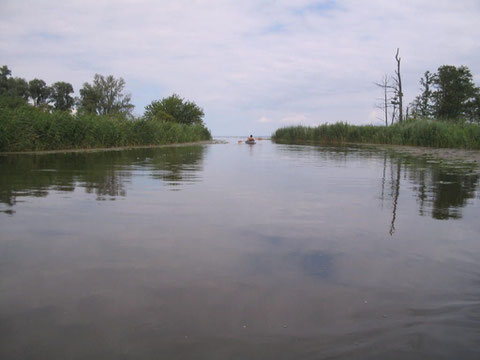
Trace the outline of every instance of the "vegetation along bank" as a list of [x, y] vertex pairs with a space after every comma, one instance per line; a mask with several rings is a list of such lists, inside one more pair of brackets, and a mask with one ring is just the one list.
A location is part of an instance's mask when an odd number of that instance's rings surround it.
[[327, 144], [360, 143], [406, 145], [445, 148], [480, 149], [480, 126], [476, 124], [460, 124], [437, 121], [412, 119], [386, 127], [370, 125], [360, 126], [350, 125], [346, 123], [326, 124], [315, 127], [295, 126], [278, 129], [272, 136], [272, 140], [278, 143], [305, 144]]
[[175, 94], [160, 100], [155, 100], [145, 108], [143, 116], [132, 116], [134, 105], [130, 103], [130, 94], [124, 94], [125, 81], [121, 78], [117, 79], [112, 76], [104, 76], [96, 74], [92, 84], [85, 83], [80, 91], [80, 97], [74, 99], [72, 85], [64, 82], [57, 82], [48, 87], [43, 80], [35, 79], [28, 82], [21, 78], [13, 78], [7, 66], [1, 66], [0, 71], [0, 152], [15, 151], [34, 151], [64, 149], [97, 148], [146, 145], [158, 145], [208, 140], [212, 138], [203, 121], [204, 111], [193, 102], [184, 99]]
[[[449, 65], [442, 65], [436, 73], [426, 72], [420, 81], [422, 91], [407, 108], [404, 116], [400, 116], [399, 106], [402, 93], [398, 88], [398, 80], [393, 86], [388, 85], [387, 76], [382, 87], [385, 99], [381, 107], [384, 117], [385, 126], [368, 125], [364, 126], [356, 126], [345, 123], [326, 124], [315, 127], [295, 126], [278, 129], [272, 136], [272, 140], [281, 143], [307, 143], [322, 144], [361, 143], [407, 145], [443, 148], [480, 149], [480, 88], [475, 86], [470, 70], [464, 66], [457, 67]], [[387, 90], [391, 88], [394, 96], [390, 99]]]

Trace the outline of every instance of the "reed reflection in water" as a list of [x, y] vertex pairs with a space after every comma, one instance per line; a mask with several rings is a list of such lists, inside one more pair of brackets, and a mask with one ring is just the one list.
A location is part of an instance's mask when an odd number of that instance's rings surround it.
[[84, 153], [75, 153], [36, 155], [20, 155], [0, 156], [0, 202], [13, 207], [19, 198], [32, 196], [37, 197], [45, 197], [52, 191], [73, 192], [76, 187], [84, 188], [86, 192], [95, 194], [97, 200], [103, 200], [126, 196], [126, 187], [131, 181], [132, 177], [143, 174], [160, 180], [174, 190], [179, 190], [178, 185], [193, 183], [200, 180], [203, 158], [206, 150], [206, 146], [181, 146], [159, 149], [150, 148], [125, 151], [115, 151]]

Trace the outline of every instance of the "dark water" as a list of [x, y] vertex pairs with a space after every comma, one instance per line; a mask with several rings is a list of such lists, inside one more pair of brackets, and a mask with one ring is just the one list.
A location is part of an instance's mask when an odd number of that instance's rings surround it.
[[480, 359], [480, 233], [479, 170], [469, 164], [446, 164], [363, 148], [343, 148], [276, 145], [264, 140], [251, 147], [231, 139], [228, 144], [83, 154], [0, 156], [0, 359]]

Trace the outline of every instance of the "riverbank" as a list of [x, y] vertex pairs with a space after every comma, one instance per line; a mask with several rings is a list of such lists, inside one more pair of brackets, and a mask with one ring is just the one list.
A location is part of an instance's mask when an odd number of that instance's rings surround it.
[[74, 149], [42, 150], [44, 151], [30, 151], [8, 152], [0, 152], [0, 156], [5, 155], [41, 155], [45, 154], [68, 153], [90, 153], [101, 152], [120, 151], [138, 149], [157, 148], [176, 147], [180, 147], [200, 145], [221, 144], [226, 144], [227, 142], [220, 140], [214, 140], [197, 141], [195, 142], [175, 143], [159, 145], [148, 145], [126, 146], [103, 148], [96, 148]]
[[295, 126], [278, 129], [272, 136], [272, 140], [279, 143], [298, 144], [341, 144], [350, 143], [418, 146], [436, 148], [452, 148], [474, 150], [480, 150], [480, 126], [476, 124], [457, 123], [434, 120], [410, 120], [402, 123], [398, 123], [388, 127], [371, 125], [357, 126], [345, 123], [325, 124], [315, 127]]
[[32, 106], [26, 105], [14, 108], [0, 107], [0, 152], [18, 152], [64, 150], [80, 150], [97, 148], [102, 149], [123, 147], [161, 145], [202, 141], [208, 141], [212, 139], [210, 131], [202, 124], [186, 124], [154, 118], [128, 118], [122, 115], [112, 116], [89, 114], [73, 114], [66, 112], [56, 111], [50, 112], [41, 110]]

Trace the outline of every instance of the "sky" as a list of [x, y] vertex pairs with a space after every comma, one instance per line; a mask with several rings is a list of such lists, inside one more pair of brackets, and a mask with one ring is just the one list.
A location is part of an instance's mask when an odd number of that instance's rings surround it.
[[14, 77], [41, 78], [49, 84], [65, 80], [73, 85], [77, 97], [84, 82], [92, 82], [96, 73], [121, 77], [126, 81], [126, 92], [131, 93], [136, 115], [142, 115], [147, 104], [175, 93], [198, 104], [205, 112], [204, 122], [214, 135], [269, 135], [279, 127], [301, 124], [311, 126], [342, 121], [352, 124], [382, 124], [381, 111], [375, 107], [382, 95], [382, 90], [374, 85], [386, 74], [394, 76], [396, 49], [400, 49], [402, 82], [404, 87], [404, 101], [407, 105], [420, 91], [419, 79], [427, 69], [434, 73], [441, 65], [467, 66], [471, 70], [476, 84], [480, 85], [480, 0], [356, 0], [322, 1], [300, 0], [99, 0], [57, 1], [0, 0], [0, 65], [8, 65]]

